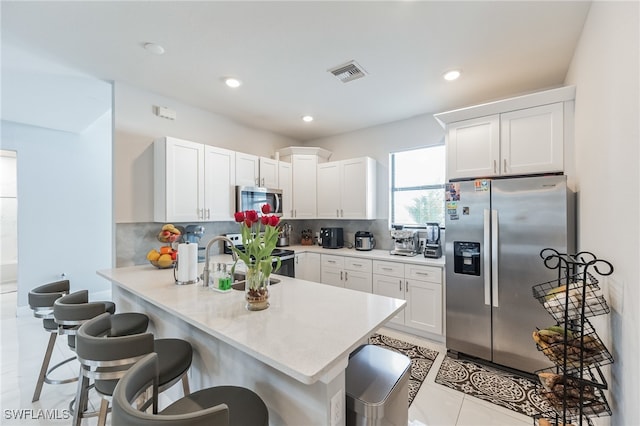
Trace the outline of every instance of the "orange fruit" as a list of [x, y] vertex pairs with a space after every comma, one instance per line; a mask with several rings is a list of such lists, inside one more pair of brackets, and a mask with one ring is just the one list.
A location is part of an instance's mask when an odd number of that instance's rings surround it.
[[160, 249], [160, 253], [163, 254], [172, 254], [170, 253], [174, 250], [169, 246], [162, 246]]

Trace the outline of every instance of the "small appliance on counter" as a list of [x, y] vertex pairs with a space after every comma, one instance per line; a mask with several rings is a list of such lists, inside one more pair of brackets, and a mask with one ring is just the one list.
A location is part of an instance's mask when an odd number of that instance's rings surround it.
[[[182, 238], [185, 243], [192, 243], [197, 245], [204, 234], [205, 230], [203, 226], [199, 225], [187, 225], [184, 230]], [[206, 247], [198, 247], [198, 262], [204, 262], [205, 255], [204, 252]]]
[[440, 258], [442, 255], [442, 251], [440, 239], [440, 228], [439, 223], [426, 223], [426, 236], [424, 249], [423, 253], [424, 257], [429, 258]]
[[358, 231], [355, 235], [355, 249], [362, 251], [369, 251], [375, 248], [376, 243], [372, 233], [365, 231]]
[[328, 248], [335, 249], [344, 247], [343, 228], [339, 227], [331, 227], [327, 228], [321, 228], [322, 248]]
[[290, 235], [292, 230], [292, 226], [287, 223], [283, 223], [280, 225], [278, 239], [276, 243], [276, 247], [285, 247], [290, 245]]
[[389, 253], [393, 255], [410, 256], [416, 256], [420, 250], [418, 234], [417, 230], [391, 229], [391, 236], [394, 241], [394, 247]]

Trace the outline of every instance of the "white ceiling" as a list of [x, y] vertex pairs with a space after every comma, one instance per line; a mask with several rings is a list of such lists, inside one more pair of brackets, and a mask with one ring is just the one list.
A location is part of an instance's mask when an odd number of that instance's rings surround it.
[[[294, 2], [248, 1], [182, 1], [106, 2], [84, 1], [58, 2], [2, 1], [2, 41], [103, 80], [121, 81], [234, 119], [241, 123], [305, 141], [429, 113], [439, 112], [562, 84], [588, 12], [590, 2], [570, 1], [459, 2], [403, 1], [300, 1]], [[344, 84], [326, 70], [354, 59], [368, 72], [367, 77]], [[457, 82], [444, 82], [442, 72], [452, 68], [462, 68], [463, 75]], [[163, 56], [154, 56], [141, 47], [147, 42], [159, 43], [167, 50]], [[222, 76], [237, 76], [245, 84], [233, 91], [222, 84]], [[301, 116], [309, 113], [316, 118], [312, 123], [302, 123]]]

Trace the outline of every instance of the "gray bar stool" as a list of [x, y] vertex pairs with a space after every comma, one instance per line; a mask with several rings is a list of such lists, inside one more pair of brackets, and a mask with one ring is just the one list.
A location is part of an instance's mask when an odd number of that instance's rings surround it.
[[50, 335], [49, 340], [37, 381], [32, 401], [35, 402], [39, 400], [44, 383], [51, 384], [59, 384], [70, 383], [78, 380], [78, 376], [66, 379], [53, 379], [49, 377], [52, 372], [61, 366], [76, 359], [75, 355], [55, 365], [49, 369], [49, 365], [58, 333], [58, 326], [54, 320], [54, 302], [58, 299], [69, 293], [70, 288], [70, 284], [69, 280], [62, 280], [42, 285], [31, 290], [28, 295], [28, 303], [33, 312], [34, 317], [39, 318], [43, 320], [43, 327]]
[[[113, 404], [112, 423], [116, 425], [139, 426], [248, 426], [267, 426], [269, 422], [268, 410], [262, 399], [254, 392], [245, 388], [233, 386], [220, 386], [203, 389], [178, 400], [159, 413], [158, 408], [159, 366], [158, 354], [147, 355], [130, 368], [117, 385], [113, 394]], [[147, 413], [133, 407], [132, 404], [139, 396], [144, 394], [150, 387], [153, 391], [153, 398], [150, 402], [153, 407], [153, 413]]]
[[[159, 361], [159, 377], [158, 386], [161, 393], [182, 379], [184, 395], [189, 395], [187, 372], [191, 365], [193, 352], [191, 344], [181, 339], [157, 339], [150, 333], [121, 336], [114, 336], [111, 331], [117, 327], [118, 316], [127, 314], [102, 314], [83, 324], [77, 332], [76, 351], [81, 367], [81, 379], [78, 384], [74, 414], [73, 425], [79, 426], [82, 415], [78, 408], [86, 405], [87, 391], [90, 379], [94, 379], [95, 389], [102, 397], [98, 421], [98, 425], [105, 425], [107, 414], [109, 410], [109, 401], [118, 382], [132, 365], [146, 355], [153, 352], [157, 353]], [[122, 424], [114, 421], [114, 425]]]
[[[67, 335], [67, 342], [70, 349], [76, 351], [76, 334], [81, 325], [87, 321], [103, 313], [113, 314], [117, 308], [113, 302], [107, 301], [88, 302], [88, 290], [81, 290], [58, 298], [54, 303], [53, 314], [59, 335]], [[110, 335], [125, 335], [143, 333], [147, 330], [149, 319], [144, 313], [125, 313], [118, 315], [117, 320], [113, 321], [113, 329], [109, 331]], [[81, 408], [82, 417], [90, 417], [98, 415], [98, 412], [86, 413], [88, 398], [84, 398]], [[76, 406], [75, 399], [70, 402], [69, 409], [75, 415]], [[81, 371], [76, 380], [82, 376]]]

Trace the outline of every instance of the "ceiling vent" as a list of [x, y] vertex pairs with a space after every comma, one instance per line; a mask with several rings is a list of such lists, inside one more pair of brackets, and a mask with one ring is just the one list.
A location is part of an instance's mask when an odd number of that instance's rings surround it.
[[344, 83], [364, 77], [366, 75], [366, 71], [358, 64], [354, 60], [347, 63], [333, 68], [328, 70], [330, 72], [337, 78]]

